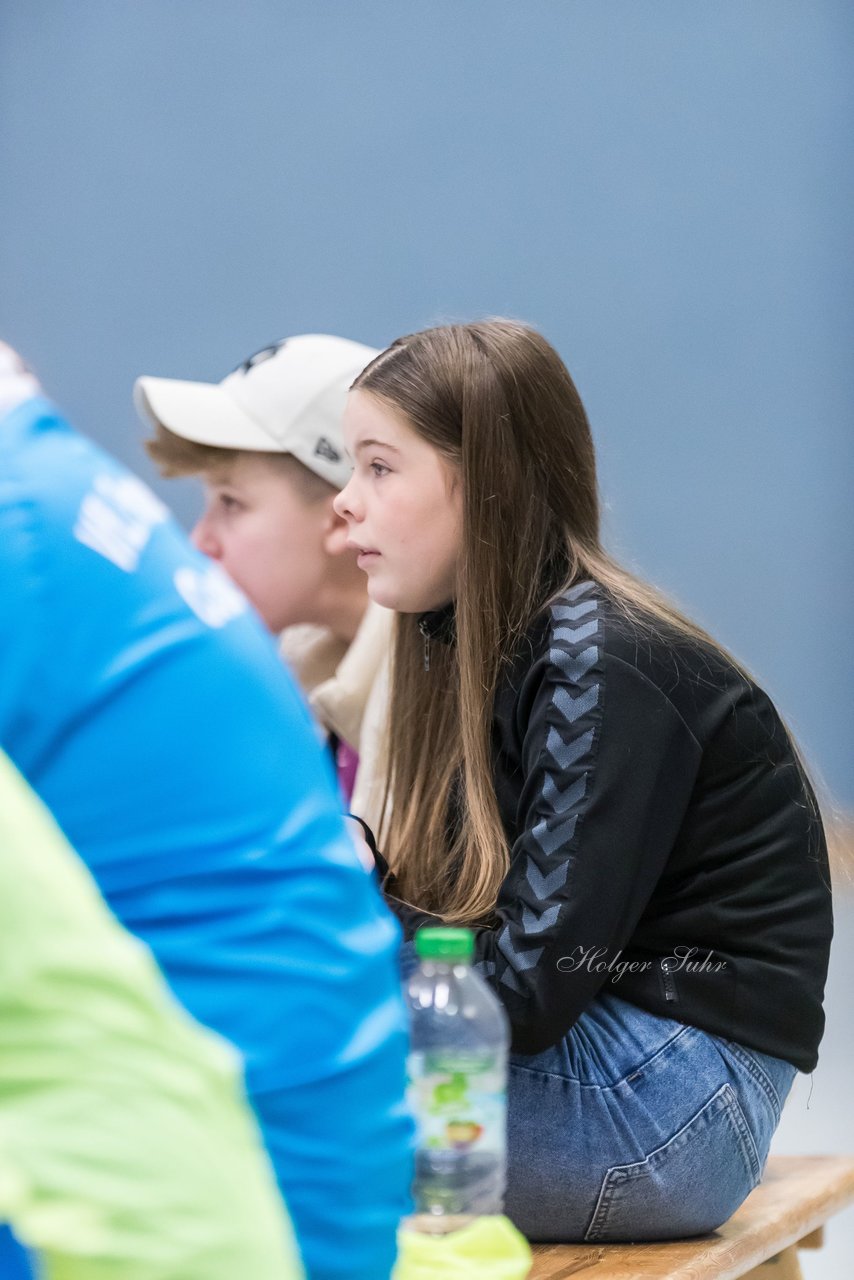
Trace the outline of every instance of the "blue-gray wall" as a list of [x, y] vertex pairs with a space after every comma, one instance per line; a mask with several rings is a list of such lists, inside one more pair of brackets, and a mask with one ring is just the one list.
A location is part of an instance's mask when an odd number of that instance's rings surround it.
[[[610, 541], [621, 554], [670, 591], [756, 670], [790, 718], [839, 799], [854, 804], [852, 449], [852, 168], [854, 7], [844, 0], [518, 0], [5, 0], [0, 14], [0, 327], [79, 423], [150, 478], [129, 397], [138, 372], [219, 379], [247, 353], [291, 331], [334, 331], [381, 345], [398, 333], [442, 319], [506, 312], [538, 324], [563, 353], [588, 406], [598, 441]], [[196, 502], [187, 482], [161, 489], [188, 520]]]

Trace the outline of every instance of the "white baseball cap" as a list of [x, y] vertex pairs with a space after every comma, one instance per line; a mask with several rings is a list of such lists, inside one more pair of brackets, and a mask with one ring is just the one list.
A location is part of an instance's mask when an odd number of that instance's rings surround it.
[[367, 364], [379, 354], [378, 350], [337, 336], [312, 334], [292, 336], [255, 353], [218, 384], [144, 376], [135, 381], [134, 400], [140, 414], [181, 437], [200, 444], [229, 449], [288, 453], [339, 490], [347, 483], [352, 469], [344, 452], [341, 419], [349, 386]]

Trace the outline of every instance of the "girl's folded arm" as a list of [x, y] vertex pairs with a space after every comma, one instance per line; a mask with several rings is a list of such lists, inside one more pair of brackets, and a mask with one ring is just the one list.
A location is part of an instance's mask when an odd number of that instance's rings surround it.
[[[523, 745], [525, 777], [520, 810], [523, 817], [496, 907], [497, 925], [476, 931], [476, 963], [508, 1009], [514, 1052], [536, 1053], [561, 1040], [604, 983], [612, 979], [670, 853], [689, 802], [701, 749], [666, 696], [635, 669], [618, 659], [605, 659], [582, 689], [554, 647], [541, 674]], [[409, 939], [424, 924], [442, 924], [441, 919], [396, 902], [394, 876], [389, 874], [383, 887]]]

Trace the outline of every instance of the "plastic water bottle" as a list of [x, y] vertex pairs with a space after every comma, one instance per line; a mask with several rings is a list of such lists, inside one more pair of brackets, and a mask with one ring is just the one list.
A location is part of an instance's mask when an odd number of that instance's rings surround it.
[[503, 1006], [473, 968], [474, 934], [469, 929], [424, 927], [414, 937], [419, 963], [406, 984], [411, 1023], [411, 1046], [408, 1062], [409, 1100], [418, 1128], [414, 1189], [415, 1212], [403, 1224], [410, 1230], [441, 1234], [461, 1228], [478, 1215], [502, 1214], [506, 1164], [506, 1091], [509, 1027]]

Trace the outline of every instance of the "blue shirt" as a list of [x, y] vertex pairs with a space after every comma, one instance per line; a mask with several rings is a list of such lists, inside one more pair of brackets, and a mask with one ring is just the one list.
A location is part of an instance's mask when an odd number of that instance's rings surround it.
[[404, 1104], [406, 1027], [397, 969], [400, 933], [344, 832], [334, 782], [304, 705], [258, 619], [216, 565], [200, 557], [148, 488], [66, 424], [51, 403], [35, 398], [0, 421], [0, 744], [55, 816], [121, 922], [150, 946], [172, 989], [194, 1017], [230, 1040], [244, 1056], [247, 1087], [312, 1280], [381, 1280], [393, 1267], [396, 1223], [410, 1206], [412, 1123]]

